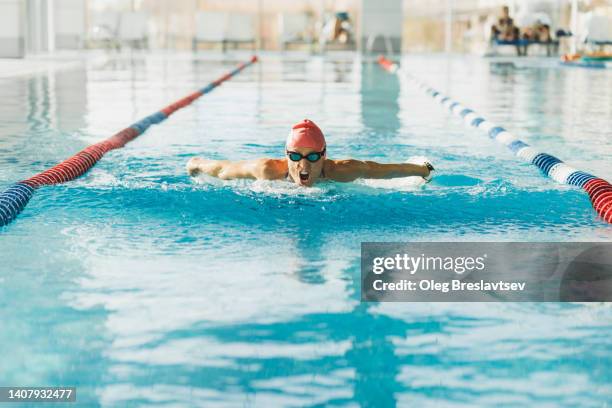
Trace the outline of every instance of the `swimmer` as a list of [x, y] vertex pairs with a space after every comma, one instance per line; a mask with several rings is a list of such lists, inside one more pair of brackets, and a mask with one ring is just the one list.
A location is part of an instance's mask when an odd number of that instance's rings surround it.
[[337, 160], [328, 159], [326, 153], [326, 142], [323, 133], [315, 123], [306, 119], [294, 125], [286, 142], [285, 158], [281, 159], [264, 158], [244, 161], [209, 160], [196, 157], [189, 160], [187, 164], [187, 170], [190, 176], [205, 174], [226, 180], [237, 179], [280, 180], [286, 179], [301, 186], [310, 187], [318, 181], [330, 180], [340, 182], [350, 182], [360, 178], [371, 179], [385, 179], [415, 176], [420, 176], [428, 181], [432, 178], [433, 166], [427, 162], [422, 165], [409, 163], [389, 164], [384, 164], [371, 161], [363, 161], [351, 159]]

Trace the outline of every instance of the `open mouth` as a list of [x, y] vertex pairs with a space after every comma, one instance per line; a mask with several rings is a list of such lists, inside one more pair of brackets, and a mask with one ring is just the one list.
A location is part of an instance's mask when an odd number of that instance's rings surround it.
[[309, 172], [305, 171], [301, 171], [299, 174], [300, 180], [303, 182], [308, 181], [309, 177]]

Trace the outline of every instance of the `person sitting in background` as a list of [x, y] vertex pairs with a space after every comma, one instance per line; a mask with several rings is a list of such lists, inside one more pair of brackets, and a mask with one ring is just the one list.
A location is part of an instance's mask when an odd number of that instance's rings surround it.
[[514, 20], [510, 17], [509, 12], [508, 6], [502, 6], [502, 14], [499, 18], [497, 24], [494, 24], [491, 28], [491, 37], [492, 41], [496, 41], [513, 42], [519, 39], [519, 29], [514, 24]]
[[323, 36], [330, 42], [334, 42], [342, 44], [349, 44], [352, 40], [352, 28], [348, 12], [337, 12], [334, 16], [323, 28]]
[[348, 12], [337, 12], [335, 18], [334, 33], [333, 37], [333, 41], [337, 41], [343, 44], [349, 43], [351, 32], [351, 24], [349, 18]]
[[552, 41], [549, 25], [545, 24], [538, 20], [533, 26], [526, 28], [523, 34], [523, 38], [531, 42], [544, 43], [548, 43]]
[[548, 43], [552, 41], [550, 29], [550, 26], [547, 24], [543, 24], [539, 27], [538, 34], [538, 41], [542, 43]]

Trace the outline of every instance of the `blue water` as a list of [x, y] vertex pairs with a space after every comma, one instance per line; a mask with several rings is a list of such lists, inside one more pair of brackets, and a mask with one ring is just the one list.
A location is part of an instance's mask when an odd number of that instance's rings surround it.
[[[543, 177], [538, 169], [518, 160], [505, 147], [464, 126], [418, 90], [368, 62], [344, 57], [301, 59], [270, 56], [121, 149], [107, 154], [94, 169], [75, 182], [40, 189], [14, 224], [0, 229], [0, 385], [24, 386], [75, 385], [81, 406], [492, 406], [607, 406], [612, 400], [612, 309], [609, 304], [360, 304], [359, 299], [359, 243], [366, 241], [612, 241], [612, 228], [598, 220], [585, 193]], [[199, 60], [180, 55], [135, 56], [63, 71], [1, 81], [0, 127], [0, 189], [45, 169], [217, 78], [236, 62]], [[404, 65], [424, 81], [512, 131], [516, 136], [576, 167], [612, 181], [610, 137], [612, 110], [612, 72], [564, 68], [542, 61], [511, 64], [479, 59], [405, 56]], [[429, 157], [439, 171], [436, 180], [421, 189], [408, 185], [327, 184], [305, 191], [280, 182], [190, 180], [183, 168], [192, 155], [223, 159], [279, 157], [290, 125], [306, 117], [315, 120], [327, 134], [330, 157], [350, 157], [391, 162], [417, 155]]]

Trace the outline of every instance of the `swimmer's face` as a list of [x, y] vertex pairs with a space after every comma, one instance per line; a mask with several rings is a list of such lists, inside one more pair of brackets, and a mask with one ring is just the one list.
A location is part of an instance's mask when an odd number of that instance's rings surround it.
[[303, 157], [298, 161], [293, 161], [287, 154], [288, 171], [291, 178], [296, 184], [307, 187], [314, 185], [315, 183], [321, 176], [325, 159], [325, 155], [321, 156], [318, 161], [312, 162], [305, 157], [312, 153], [321, 153], [315, 149], [304, 147], [287, 148], [288, 152], [300, 153]]

